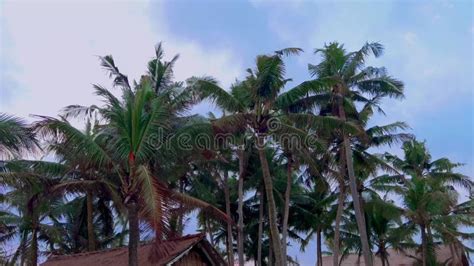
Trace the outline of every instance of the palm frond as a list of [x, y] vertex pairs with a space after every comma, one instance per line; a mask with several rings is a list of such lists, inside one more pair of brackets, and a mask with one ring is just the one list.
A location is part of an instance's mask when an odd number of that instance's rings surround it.
[[195, 96], [202, 100], [208, 99], [215, 103], [217, 106], [223, 110], [233, 112], [239, 111], [243, 109], [243, 106], [228, 92], [219, 86], [216, 80], [210, 77], [202, 77], [200, 78], [194, 77], [187, 80], [188, 86], [195, 92]]
[[357, 82], [357, 86], [361, 91], [369, 94], [375, 96], [387, 96], [393, 98], [400, 99], [404, 98], [404, 92], [403, 88], [404, 86], [403, 82], [389, 76], [383, 76], [379, 77], [371, 78]]
[[347, 55], [347, 60], [342, 71], [344, 76], [351, 78], [357, 70], [361, 68], [364, 64], [367, 57], [372, 53], [375, 57], [379, 57], [383, 52], [383, 46], [379, 43], [367, 43], [359, 50], [355, 52], [351, 53]]
[[297, 55], [298, 55], [303, 52], [303, 49], [295, 47], [288, 47], [290, 48], [286, 48], [279, 50], [275, 51], [276, 54], [284, 56]]
[[25, 121], [21, 119], [5, 113], [0, 113], [0, 157], [10, 158], [19, 156], [25, 153], [39, 151], [39, 146], [35, 136], [34, 132]]
[[155, 230], [158, 241], [162, 239], [164, 235], [166, 228], [168, 228], [169, 215], [168, 206], [164, 203], [165, 189], [161, 186], [159, 186], [158, 182], [155, 177], [152, 176], [147, 168], [143, 166], [139, 166], [137, 170], [137, 177], [140, 184], [140, 198], [143, 202], [143, 205], [141, 207], [141, 214], [151, 225], [154, 230]]
[[74, 105], [70, 105], [65, 107], [61, 110], [62, 115], [67, 119], [67, 118], [76, 117], [84, 117], [91, 118], [94, 113], [99, 110], [99, 107], [95, 105], [88, 106]]
[[211, 121], [213, 129], [216, 135], [217, 134], [236, 133], [241, 132], [245, 132], [249, 123], [255, 119], [252, 114], [238, 113], [233, 114], [225, 116], [220, 118], [216, 120]]
[[[285, 72], [285, 64], [280, 56], [271, 56], [261, 55], [257, 57], [257, 68], [258, 72], [256, 76], [255, 84], [249, 86], [252, 88], [256, 98], [269, 99], [274, 99], [278, 94], [285, 84], [284, 78]], [[251, 79], [247, 81], [248, 83]]]
[[110, 165], [113, 161], [103, 147], [98, 144], [95, 140], [74, 127], [66, 121], [56, 119], [51, 117], [43, 116], [36, 116], [42, 119], [34, 124], [35, 130], [40, 136], [46, 139], [53, 139], [56, 141], [63, 143], [64, 147], [68, 148], [75, 151], [83, 154], [89, 157], [91, 161], [99, 167]]
[[297, 86], [279, 95], [276, 100], [276, 106], [281, 109], [284, 109], [296, 105], [301, 105], [301, 102], [297, 102], [298, 100], [303, 101], [307, 101], [312, 102], [309, 100], [307, 100], [309, 94], [325, 92], [330, 88], [329, 84], [327, 82], [319, 80], [312, 80], [303, 82]]
[[113, 80], [114, 86], [119, 86], [128, 90], [131, 90], [130, 83], [129, 85], [128, 77], [120, 72], [118, 68], [115, 64], [113, 57], [110, 55], [105, 55], [107, 56], [99, 57], [101, 66], [106, 70], [109, 72], [109, 77], [114, 79]]
[[287, 115], [289, 119], [297, 125], [302, 125], [302, 126], [306, 125], [311, 128], [318, 130], [339, 129], [337, 128], [343, 129], [349, 133], [356, 135], [363, 133], [363, 129], [359, 126], [351, 122], [347, 122], [340, 119], [336, 117], [330, 116], [316, 116], [312, 114], [298, 114], [292, 113]]
[[174, 65], [178, 59], [180, 55], [175, 55], [169, 62], [165, 61], [163, 63], [162, 59], [164, 55], [164, 51], [161, 42], [155, 46], [155, 58], [151, 60], [148, 64], [148, 75], [152, 78], [153, 86], [155, 93], [159, 94], [164, 90], [171, 86], [173, 78], [173, 69]]

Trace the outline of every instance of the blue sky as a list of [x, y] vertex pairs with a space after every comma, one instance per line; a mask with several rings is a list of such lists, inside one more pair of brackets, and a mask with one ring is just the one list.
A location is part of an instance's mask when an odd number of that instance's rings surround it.
[[[464, 173], [474, 177], [473, 102], [473, 39], [474, 35], [473, 4], [469, 1], [321, 1], [190, 1], [179, 0], [166, 2], [70, 2], [66, 4], [47, 2], [42, 3], [3, 1], [0, 6], [0, 111], [26, 117], [30, 114], [55, 115], [61, 107], [70, 104], [94, 104], [97, 100], [92, 94], [91, 83], [109, 84], [94, 55], [113, 54], [121, 70], [136, 78], [144, 71], [145, 63], [153, 54], [153, 45], [162, 40], [168, 55], [181, 54], [176, 71], [176, 77], [182, 80], [193, 75], [213, 75], [226, 87], [236, 78], [243, 77], [245, 69], [252, 66], [256, 55], [291, 46], [300, 47], [306, 51], [303, 55], [288, 60], [288, 76], [294, 79], [293, 85], [309, 78], [306, 64], [318, 62], [312, 51], [331, 41], [343, 42], [349, 50], [360, 48], [365, 41], [379, 41], [385, 46], [386, 52], [381, 58], [368, 60], [370, 64], [387, 67], [390, 74], [404, 81], [406, 86], [406, 99], [402, 101], [387, 101], [384, 106], [388, 116], [376, 118], [377, 123], [387, 123], [399, 120], [408, 122], [417, 137], [426, 141], [434, 157], [447, 156], [466, 165], [460, 170]], [[313, 264], [315, 247], [311, 245], [308, 253], [297, 255], [304, 266]], [[202, 113], [213, 108], [203, 103], [196, 110]], [[392, 148], [392, 152], [399, 153], [398, 149]]]

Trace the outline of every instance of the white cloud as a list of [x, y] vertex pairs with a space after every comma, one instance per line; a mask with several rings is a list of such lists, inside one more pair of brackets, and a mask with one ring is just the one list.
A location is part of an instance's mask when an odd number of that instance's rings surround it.
[[[163, 41], [166, 54], [170, 57], [179, 52], [181, 56], [176, 66], [175, 75], [178, 80], [183, 80], [192, 75], [213, 75], [226, 85], [230, 84], [240, 72], [239, 58], [233, 55], [232, 50], [218, 50], [208, 51], [196, 42], [185, 42], [169, 33], [166, 23], [160, 15], [163, 6], [153, 7], [153, 18], [149, 4], [145, 2], [116, 2], [32, 3], [7, 2], [2, 4], [2, 35], [8, 35], [8, 40], [2, 39], [2, 56], [7, 53], [9, 57], [1, 60], [17, 67], [8, 73], [22, 88], [21, 92], [14, 91], [11, 101], [0, 106], [1, 111], [23, 116], [33, 114], [56, 115], [61, 108], [70, 104], [82, 104], [86, 105], [97, 103], [97, 99], [93, 94], [91, 83], [110, 84], [99, 64], [96, 55], [112, 54], [121, 71], [128, 74], [130, 78], [139, 78], [145, 69], [146, 63], [153, 55], [153, 46], [159, 41]], [[16, 88], [7, 87], [6, 81], [2, 80], [1, 85], [2, 94], [12, 93]]]

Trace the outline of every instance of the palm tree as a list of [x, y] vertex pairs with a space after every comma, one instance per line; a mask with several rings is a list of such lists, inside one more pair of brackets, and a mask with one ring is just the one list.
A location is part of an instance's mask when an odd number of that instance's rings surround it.
[[[72, 141], [66, 138], [70, 135], [63, 135], [63, 138], [53, 138], [47, 139], [47, 151], [53, 153], [64, 171], [60, 174], [63, 178], [60, 185], [59, 183], [54, 190], [61, 190], [77, 196], [78, 191], [85, 195], [86, 210], [87, 232], [88, 250], [93, 252], [96, 248], [96, 241], [93, 222], [94, 214], [94, 209], [93, 204], [96, 197], [101, 196], [100, 202], [104, 200], [113, 200], [116, 208], [123, 208], [116, 192], [116, 187], [110, 182], [112, 178], [111, 173], [97, 168], [90, 162], [88, 154], [81, 152], [80, 148], [67, 144]], [[94, 127], [88, 119], [84, 131], [75, 132], [86, 141], [91, 143], [96, 142], [97, 120]], [[42, 122], [36, 124], [41, 132]], [[64, 125], [71, 127], [65, 119]], [[49, 164], [52, 168], [58, 165]], [[54, 172], [54, 169], [49, 170]]]
[[[383, 51], [382, 45], [375, 43], [368, 43], [359, 50], [347, 53], [343, 46], [337, 43], [331, 43], [320, 49], [316, 49], [314, 53], [322, 55], [322, 61], [316, 65], [309, 65], [309, 71], [315, 78], [310, 85], [302, 88], [300, 100], [294, 102], [292, 108], [298, 109], [319, 106], [321, 115], [331, 114], [345, 121], [357, 121], [355, 103], [368, 103], [373, 96], [379, 98], [386, 97], [403, 98], [403, 83], [387, 75], [385, 68], [365, 67], [364, 62], [371, 53], [377, 57], [381, 55]], [[333, 132], [340, 145], [340, 167], [341, 177], [349, 176], [349, 185], [353, 201], [358, 227], [362, 240], [365, 262], [371, 266], [371, 256], [362, 208], [357, 195], [357, 183], [355, 178], [351, 144], [351, 140], [356, 137], [343, 129]], [[334, 265], [337, 264], [339, 252], [336, 238], [334, 257]], [[341, 187], [345, 182], [340, 182]]]
[[[190, 99], [187, 93], [169, 86], [157, 86], [158, 77], [143, 76], [139, 83], [135, 82], [133, 89], [129, 83], [127, 76], [119, 72], [111, 56], [101, 57], [101, 63], [114, 79], [114, 86], [121, 88], [122, 92], [122, 99], [118, 98], [108, 90], [98, 85], [93, 85], [97, 95], [101, 97], [104, 103], [102, 107], [96, 106], [84, 107], [75, 105], [66, 107], [66, 117], [72, 116], [97, 114], [106, 124], [99, 126], [100, 130], [94, 142], [89, 138], [66, 122], [52, 118], [44, 117], [39, 126], [42, 134], [50, 135], [59, 139], [67, 139], [65, 146], [89, 157], [90, 164], [97, 168], [110, 169], [117, 177], [122, 201], [127, 209], [129, 225], [129, 265], [137, 265], [137, 246], [140, 238], [139, 223], [139, 216], [145, 219], [155, 231], [156, 237], [155, 241], [159, 244], [166, 235], [170, 213], [165, 211], [170, 205], [177, 201], [184, 201], [190, 205], [208, 208], [208, 204], [168, 189], [165, 183], [158, 181], [151, 172], [150, 165], [156, 166], [157, 162], [151, 164], [156, 157], [157, 143], [164, 143], [166, 135], [178, 113], [187, 107], [185, 103], [189, 103]], [[161, 256], [155, 249], [154, 257]], [[216, 212], [223, 217], [227, 217], [222, 212]], [[162, 54], [157, 51], [157, 58]]]
[[304, 193], [295, 196], [294, 203], [294, 210], [291, 212], [293, 224], [297, 231], [301, 231], [306, 232], [307, 236], [302, 246], [305, 247], [311, 238], [316, 234], [316, 244], [317, 250], [316, 252], [317, 266], [322, 266], [322, 234], [332, 229], [332, 224], [336, 215], [336, 209], [334, 205], [337, 199], [338, 195], [330, 191], [328, 187], [312, 186], [312, 188]]
[[[84, 185], [88, 180], [73, 179], [74, 175], [68, 165], [56, 162], [36, 161], [11, 161], [6, 164], [6, 172], [0, 174], [1, 184], [7, 187], [7, 193], [1, 198], [12, 208], [7, 212], [2, 213], [1, 218], [2, 224], [6, 222], [8, 231], [2, 237], [2, 241], [8, 241], [13, 237], [20, 234], [20, 244], [9, 263], [15, 263], [19, 257], [22, 261], [26, 258], [28, 263], [35, 265], [38, 257], [39, 247], [38, 242], [43, 242], [47, 244], [51, 253], [56, 254], [67, 254], [85, 251], [90, 249], [89, 197], [82, 194]], [[112, 199], [105, 189], [98, 189], [101, 194], [97, 195], [98, 200], [94, 202], [95, 216], [95, 223], [101, 230], [95, 230], [94, 245], [103, 248], [108, 246], [124, 232], [114, 235], [113, 214], [110, 203]], [[76, 197], [68, 202], [63, 201], [70, 196]], [[97, 187], [102, 187], [100, 183], [96, 182]], [[31, 240], [27, 240], [30, 234]]]
[[[383, 264], [388, 263], [386, 249], [389, 244], [395, 247], [401, 247], [401, 241], [407, 238], [413, 230], [408, 230], [411, 228], [397, 228], [394, 233], [391, 227], [394, 217], [399, 217], [398, 210], [395, 206], [380, 199], [376, 191], [372, 190], [370, 186], [366, 186], [366, 181], [375, 176], [381, 171], [398, 174], [398, 171], [391, 166], [377, 154], [370, 153], [369, 149], [391, 146], [397, 143], [409, 140], [414, 137], [410, 134], [398, 132], [409, 128], [407, 124], [403, 122], [397, 122], [384, 125], [367, 126], [374, 113], [374, 109], [384, 113], [379, 105], [379, 95], [367, 101], [356, 116], [360, 125], [364, 128], [364, 137], [355, 139], [354, 138], [352, 147], [353, 151], [354, 173], [357, 178], [357, 188], [359, 200], [364, 211], [365, 218], [368, 219], [367, 224], [369, 239], [369, 243], [372, 251], [374, 247], [377, 249], [376, 255], [381, 257]], [[349, 243], [350, 238], [344, 239], [346, 250], [351, 250]], [[394, 234], [389, 236], [383, 235], [389, 232]], [[358, 246], [359, 241], [351, 241]], [[370, 198], [370, 202], [366, 202], [366, 198]], [[380, 211], [381, 209], [385, 211], [381, 215]], [[386, 239], [379, 239], [389, 237]]]
[[[108, 130], [109, 135], [102, 135], [116, 147], [114, 154], [110, 153], [88, 139], [83, 139], [79, 141], [91, 143], [96, 152], [84, 150], [83, 153], [94, 155], [91, 159], [96, 161], [99, 167], [108, 164], [116, 168], [121, 181], [121, 187], [123, 198], [123, 203], [127, 206], [129, 219], [130, 236], [129, 245], [129, 265], [137, 265], [137, 247], [139, 239], [138, 210], [138, 201], [144, 201], [146, 213], [150, 214], [151, 222], [156, 231], [160, 231], [159, 221], [155, 220], [161, 215], [157, 212], [160, 201], [157, 195], [157, 191], [153, 188], [157, 186], [153, 180], [146, 166], [154, 147], [147, 143], [147, 139], [152, 133], [158, 131], [166, 115], [163, 105], [157, 98], [149, 102], [154, 95], [151, 86], [149, 84], [138, 87], [135, 93], [130, 89], [124, 92], [124, 102], [122, 103], [106, 89], [96, 86], [96, 93], [104, 97], [107, 102], [106, 108], [101, 109], [101, 115], [109, 121]], [[64, 126], [62, 122], [47, 119], [43, 128], [51, 130], [60, 130], [59, 126]], [[147, 113], [144, 107], [150, 103], [151, 112]], [[143, 193], [146, 198], [140, 198], [138, 191]], [[71, 136], [71, 140], [77, 140], [77, 136]], [[80, 147], [79, 143], [73, 143], [75, 147]]]
[[[394, 192], [403, 196], [404, 214], [410, 222], [418, 226], [421, 235], [422, 265], [430, 265], [436, 262], [436, 256], [434, 252], [434, 242], [433, 229], [438, 228], [441, 232], [445, 231], [446, 225], [440, 226], [445, 218], [446, 214], [450, 213], [450, 209], [457, 205], [457, 197], [453, 197], [453, 186], [469, 189], [473, 186], [473, 182], [466, 176], [452, 171], [461, 164], [453, 163], [448, 158], [442, 158], [432, 161], [431, 156], [425, 146], [425, 142], [419, 142], [415, 140], [404, 142], [403, 147], [405, 158], [401, 159], [393, 155], [385, 154], [386, 159], [403, 174], [392, 176], [384, 175], [371, 182], [380, 190]], [[462, 219], [462, 215], [458, 218]]]
[[3, 204], [7, 204], [13, 208], [9, 211], [1, 213], [1, 220], [8, 230], [6, 234], [2, 236], [2, 241], [10, 241], [14, 236], [19, 236], [20, 242], [17, 249], [9, 263], [15, 264], [18, 258], [21, 258], [22, 263], [26, 260], [26, 265], [37, 265], [38, 261], [39, 241], [40, 234], [46, 234], [52, 237], [60, 235], [57, 229], [44, 222], [58, 203], [61, 198], [61, 193], [55, 193], [53, 188], [59, 183], [60, 178], [50, 175], [50, 173], [43, 171], [46, 162], [13, 161], [7, 163], [5, 167], [6, 171], [0, 173], [0, 184], [8, 189], [6, 193], [1, 197]]
[[[231, 160], [229, 152], [223, 149], [222, 150], [222, 155], [230, 160], [226, 162], [211, 159], [202, 161], [197, 160], [193, 162], [196, 167], [186, 182], [189, 184], [187, 192], [190, 195], [209, 203], [225, 212], [229, 219], [226, 224], [225, 230], [222, 230], [225, 234], [220, 233], [216, 239], [225, 239], [225, 244], [227, 248], [227, 256], [228, 264], [231, 265], [234, 263], [233, 246], [233, 217], [232, 213], [235, 213], [234, 197], [237, 193], [233, 186], [235, 180], [232, 173], [235, 173], [237, 168], [235, 160]], [[203, 224], [205, 228], [207, 224]], [[204, 221], [207, 222], [208, 218]]]
[[[60, 236], [56, 238], [52, 238], [47, 235], [43, 236], [49, 243], [49, 253], [54, 254], [70, 254], [84, 252], [90, 250], [90, 236], [88, 218], [87, 196], [77, 196], [58, 207], [54, 214], [49, 216], [53, 226], [61, 232]], [[121, 216], [117, 215], [111, 203], [111, 200], [101, 195], [93, 203], [94, 214], [92, 218], [94, 222], [93, 233], [94, 231], [94, 244], [97, 250], [108, 248], [118, 247], [122, 246], [127, 232], [126, 225]]]
[[[249, 113], [251, 103], [246, 91], [243, 88], [241, 84], [237, 83], [231, 87], [231, 93], [229, 93], [220, 87], [215, 80], [209, 77], [201, 78], [196, 78], [194, 77], [187, 80], [188, 84], [195, 92], [199, 99], [210, 99], [215, 102], [218, 107], [225, 113], [221, 119], [222, 120], [228, 119], [225, 112], [229, 112], [235, 114], [240, 114]], [[237, 246], [237, 250], [239, 262], [239, 265], [243, 265], [245, 260], [244, 257], [244, 239], [243, 230], [244, 226], [243, 213], [243, 191], [245, 175], [246, 175], [247, 155], [245, 151], [247, 147], [245, 139], [247, 133], [245, 129], [239, 130], [240, 129], [234, 130], [233, 128], [232, 132], [240, 134], [233, 138], [234, 143], [227, 143], [231, 145], [234, 145], [239, 163], [238, 200]], [[216, 134], [225, 133], [218, 130], [217, 129]]]
[[275, 260], [275, 265], [286, 265], [287, 258], [286, 251], [286, 238], [287, 232], [282, 232], [283, 248], [281, 246], [280, 234], [277, 223], [277, 212], [275, 202], [273, 195], [273, 183], [269, 165], [265, 153], [265, 147], [268, 133], [271, 129], [268, 128], [270, 119], [272, 118], [272, 111], [275, 111], [279, 93], [288, 80], [284, 79], [285, 70], [285, 66], [281, 56], [301, 53], [301, 49], [295, 48], [288, 48], [277, 52], [271, 56], [258, 56], [255, 71], [251, 71], [245, 82], [245, 86], [251, 91], [251, 95], [254, 96], [254, 106], [251, 119], [249, 124], [256, 134], [256, 145], [262, 167], [263, 178], [267, 200], [268, 213], [272, 243]]
[[372, 201], [365, 204], [366, 210], [367, 222], [370, 234], [371, 242], [375, 249], [375, 256], [379, 257], [383, 266], [390, 265], [389, 260], [388, 248], [393, 248], [397, 250], [404, 250], [413, 246], [411, 242], [411, 238], [414, 233], [413, 227], [404, 226], [401, 221], [401, 211], [394, 205], [381, 200], [377, 201]]

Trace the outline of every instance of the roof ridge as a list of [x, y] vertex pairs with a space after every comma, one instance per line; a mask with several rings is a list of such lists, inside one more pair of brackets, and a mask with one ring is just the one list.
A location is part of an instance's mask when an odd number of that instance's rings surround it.
[[204, 238], [205, 234], [203, 233], [197, 233], [195, 234], [188, 234], [184, 236], [180, 236], [168, 239], [163, 241], [164, 242], [180, 240], [185, 240], [193, 238]]
[[127, 248], [127, 246], [123, 246], [121, 247], [117, 247], [99, 250], [82, 252], [78, 253], [69, 254], [53, 255], [48, 258], [48, 260], [59, 260], [65, 258], [77, 257], [86, 256], [93, 254], [101, 253], [105, 253], [118, 250]]
[[[59, 260], [76, 257], [86, 256], [94, 254], [110, 252], [128, 248], [127, 246], [123, 246], [121, 247], [117, 247], [99, 250], [93, 251], [89, 251], [77, 253], [69, 254], [57, 255], [53, 255], [48, 257], [48, 260]], [[198, 233], [194, 234], [189, 234], [185, 236], [172, 238], [170, 239], [164, 240], [162, 243], [170, 242], [175, 241], [183, 241], [195, 238], [199, 238], [200, 239], [204, 238], [205, 234], [203, 233]], [[154, 240], [143, 241], [139, 243], [139, 247], [154, 244], [155, 240], [153, 239]]]

